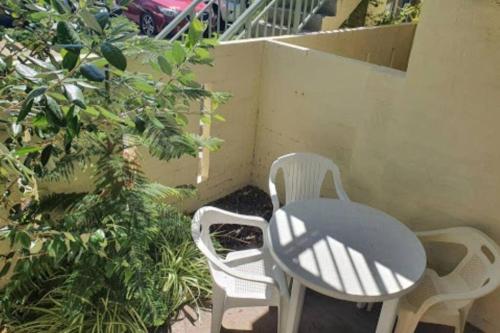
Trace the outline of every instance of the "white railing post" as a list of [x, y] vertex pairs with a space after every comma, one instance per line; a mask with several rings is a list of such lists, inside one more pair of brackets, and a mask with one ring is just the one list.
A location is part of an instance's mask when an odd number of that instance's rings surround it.
[[248, 18], [248, 19], [245, 24], [246, 38], [251, 38], [252, 36], [252, 26], [251, 22], [252, 22], [251, 18]]
[[295, 4], [293, 21], [292, 30], [293, 33], [298, 33], [299, 31], [299, 26], [301, 22], [302, 8], [302, 1], [304, 0], [294, 0]]
[[190, 13], [194, 13], [195, 12], [195, 8], [198, 4], [202, 2], [204, 0], [195, 0], [181, 13], [174, 18], [165, 28], [156, 35], [155, 39], [163, 39], [178, 26]]

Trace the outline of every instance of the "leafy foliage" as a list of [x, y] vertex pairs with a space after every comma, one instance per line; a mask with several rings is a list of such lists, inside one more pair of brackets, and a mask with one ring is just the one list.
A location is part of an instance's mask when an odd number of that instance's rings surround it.
[[[378, 15], [371, 17], [372, 21], [377, 25], [401, 24], [404, 23], [416, 23], [419, 21], [421, 10], [423, 4], [423, 0], [413, 0], [415, 1], [408, 2], [392, 11], [386, 11]], [[380, 1], [378, 0], [370, 0], [374, 6], [378, 6]]]
[[[420, 16], [423, 0], [413, 0], [400, 5], [401, 1], [396, 1], [392, 2], [391, 7], [387, 5], [388, 1], [384, 0], [362, 0], [346, 21], [343, 23], [342, 28], [353, 28], [362, 27], [366, 25], [387, 25], [407, 23], [418, 23]], [[385, 10], [380, 11], [376, 9], [384, 5]], [[395, 8], [392, 6], [398, 6]]]
[[[211, 98], [214, 111], [203, 116], [208, 122], [215, 114], [215, 107], [227, 99], [227, 94], [209, 91], [195, 80], [191, 65], [211, 65], [209, 50], [215, 41], [202, 39], [204, 25], [195, 20], [183, 42], [154, 41], [137, 36], [136, 27], [123, 17], [115, 17], [92, 1], [30, 0], [23, 1], [7, 0], [7, 6], [16, 20], [14, 28], [1, 31], [0, 64], [0, 129], [3, 141], [0, 145], [1, 200], [6, 213], [0, 224], [0, 241], [9, 242], [9, 251], [0, 255], [0, 277], [11, 274], [9, 282], [0, 292], [0, 324], [19, 332], [142, 332], [167, 323], [184, 304], [200, 302], [209, 292], [207, 270], [189, 237], [189, 222], [166, 204], [168, 197], [189, 195], [190, 190], [170, 187], [150, 181], [143, 172], [136, 147], [145, 147], [152, 156], [166, 161], [186, 155], [196, 156], [200, 148], [217, 149], [221, 142], [214, 138], [203, 138], [186, 130], [191, 104], [201, 98]], [[41, 193], [39, 183], [63, 180], [76, 184], [75, 171], [88, 173], [94, 189], [87, 193]], [[162, 79], [154, 79], [151, 75], [128, 69], [131, 57], [163, 73]]]

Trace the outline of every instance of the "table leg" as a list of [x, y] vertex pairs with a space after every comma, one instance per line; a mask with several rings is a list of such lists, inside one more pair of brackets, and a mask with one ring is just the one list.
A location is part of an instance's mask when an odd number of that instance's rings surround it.
[[399, 302], [399, 299], [393, 299], [383, 302], [382, 309], [379, 318], [376, 330], [376, 333], [392, 333], [397, 314], [397, 310]]
[[286, 319], [284, 320], [286, 327], [284, 328], [286, 333], [297, 333], [299, 328], [303, 305], [305, 292], [305, 287], [301, 283], [293, 279], [290, 300], [287, 307], [286, 314]]

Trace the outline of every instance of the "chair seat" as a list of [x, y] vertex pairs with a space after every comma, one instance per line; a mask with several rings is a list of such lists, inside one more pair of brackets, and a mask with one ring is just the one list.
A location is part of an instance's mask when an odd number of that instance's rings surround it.
[[[403, 298], [400, 305], [402, 310], [416, 313], [425, 300], [426, 300], [433, 296], [440, 294], [447, 294], [467, 290], [467, 286], [465, 282], [457, 276], [450, 276], [440, 277], [437, 272], [431, 269], [427, 269], [421, 282], [417, 288]], [[432, 307], [432, 317], [444, 317], [454, 315], [462, 308], [470, 302], [468, 301], [464, 301], [462, 302], [440, 302]]]
[[[225, 290], [227, 297], [238, 298], [246, 298], [268, 300], [275, 298], [278, 292], [275, 286], [263, 283], [249, 281], [233, 277], [222, 271], [214, 269], [214, 281]], [[224, 262], [230, 267], [242, 272], [260, 275], [272, 276], [272, 260], [268, 252], [261, 249], [253, 249], [251, 250], [235, 251], [228, 254]]]

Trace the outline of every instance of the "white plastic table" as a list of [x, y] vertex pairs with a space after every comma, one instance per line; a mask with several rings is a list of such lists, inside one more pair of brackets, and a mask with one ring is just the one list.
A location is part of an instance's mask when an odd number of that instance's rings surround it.
[[384, 302], [378, 323], [376, 333], [391, 333], [396, 317], [399, 297], [411, 291], [422, 277], [426, 266], [426, 254], [421, 243], [412, 231], [394, 218], [383, 212], [355, 202], [327, 199], [317, 199], [290, 203], [276, 212], [270, 222], [267, 235], [271, 253], [277, 263], [293, 280], [290, 300], [286, 308], [283, 329], [285, 333], [297, 333], [302, 309], [305, 287], [335, 298], [356, 302]]

